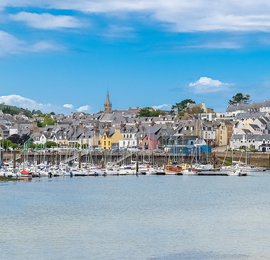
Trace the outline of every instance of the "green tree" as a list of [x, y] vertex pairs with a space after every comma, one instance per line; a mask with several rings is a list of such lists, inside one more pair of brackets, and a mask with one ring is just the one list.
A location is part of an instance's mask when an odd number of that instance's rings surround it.
[[143, 107], [145, 108], [141, 108], [138, 115], [140, 116], [138, 117], [151, 117], [151, 113], [150, 109], [153, 109], [149, 107]]
[[18, 144], [14, 143], [10, 143], [9, 146], [14, 149], [18, 148], [20, 146]]
[[55, 112], [52, 112], [49, 114], [54, 115], [55, 115]]
[[187, 109], [188, 114], [194, 114], [192, 115], [197, 114], [204, 113], [204, 110], [202, 108], [198, 107], [194, 107], [191, 109]]
[[56, 143], [51, 141], [47, 141], [45, 144], [46, 148], [50, 148], [54, 146], [58, 146], [57, 145]]
[[153, 111], [152, 112], [151, 118], [152, 117], [158, 117], [159, 115], [163, 115], [164, 117], [165, 113], [163, 111], [159, 110], [155, 110]]
[[37, 126], [40, 127], [42, 127], [43, 126], [41, 122], [39, 120], [35, 121], [37, 122]]
[[30, 118], [32, 118], [32, 112], [26, 108], [26, 109], [21, 108], [23, 112], [24, 115]]
[[69, 147], [75, 148], [79, 148], [80, 146], [80, 144], [76, 142], [77, 143], [69, 143]]
[[229, 105], [236, 106], [238, 104], [246, 104], [251, 102], [250, 97], [250, 95], [248, 94], [237, 93], [237, 94], [233, 96], [231, 100], [228, 101]]
[[2, 139], [1, 141], [0, 139], [0, 143], [1, 149], [2, 147], [5, 151], [9, 146], [10, 148], [11, 141], [7, 139]]
[[14, 134], [8, 137], [8, 139], [13, 143], [17, 144], [21, 144], [21, 136], [17, 134]]
[[189, 103], [192, 104], [190, 103], [194, 103], [196, 102], [190, 99], [186, 99], [182, 101], [173, 105], [171, 109], [178, 112], [176, 113], [179, 114], [179, 112], [185, 110], [187, 108], [187, 104]]
[[57, 121], [52, 119], [51, 116], [51, 114], [45, 114], [43, 125], [44, 128], [46, 125], [55, 125], [53, 124], [57, 123]]
[[141, 108], [138, 114], [138, 117], [158, 117], [160, 115], [165, 115], [165, 113], [163, 111], [159, 110], [154, 110], [153, 108], [149, 107], [143, 107], [145, 108]]

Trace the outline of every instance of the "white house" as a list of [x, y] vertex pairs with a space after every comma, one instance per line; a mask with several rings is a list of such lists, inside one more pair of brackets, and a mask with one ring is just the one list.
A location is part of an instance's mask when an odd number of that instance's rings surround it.
[[119, 141], [119, 148], [129, 148], [133, 147], [133, 148], [138, 146], [138, 140], [139, 138], [138, 133], [139, 129], [135, 127], [125, 127], [125, 128], [121, 130], [121, 134], [123, 135], [124, 139]]
[[47, 141], [47, 139], [45, 135], [40, 133], [33, 133], [32, 136], [34, 144], [45, 144]]
[[245, 135], [234, 135], [232, 136], [230, 144], [231, 148], [239, 148], [244, 146], [245, 147], [257, 149], [259, 151], [263, 152], [270, 151], [270, 134], [262, 134], [256, 135], [252, 134], [249, 134]]

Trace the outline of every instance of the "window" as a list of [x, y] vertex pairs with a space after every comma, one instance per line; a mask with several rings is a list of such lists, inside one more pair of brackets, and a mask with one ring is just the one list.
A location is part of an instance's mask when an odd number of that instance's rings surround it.
[[108, 141], [108, 145], [110, 146], [110, 141]]
[[104, 141], [104, 146], [106, 146], [106, 141]]
[[104, 135], [104, 140], [106, 140], [106, 135]]

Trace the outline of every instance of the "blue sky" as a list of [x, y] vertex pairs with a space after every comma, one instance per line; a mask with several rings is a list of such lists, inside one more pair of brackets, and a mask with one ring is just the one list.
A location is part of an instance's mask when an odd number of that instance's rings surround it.
[[69, 114], [73, 111], [97, 112], [102, 109], [108, 89], [114, 109], [126, 109], [130, 106], [152, 106], [170, 109], [171, 105], [189, 97], [199, 103], [205, 101], [207, 107], [211, 107], [218, 111], [225, 111], [229, 99], [238, 92], [251, 95], [252, 101], [262, 101], [269, 98], [270, 74], [270, 4], [267, 0], [238, 2], [231, 0], [224, 1], [200, 0], [193, 1], [183, 0], [144, 0], [100, 1], [86, 0], [0, 0], [0, 102], [45, 111]]

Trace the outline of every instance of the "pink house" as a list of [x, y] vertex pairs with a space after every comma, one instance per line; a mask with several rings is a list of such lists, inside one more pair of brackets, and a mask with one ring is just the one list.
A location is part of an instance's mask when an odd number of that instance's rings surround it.
[[150, 127], [144, 132], [146, 132], [144, 137], [142, 141], [142, 148], [143, 150], [152, 149], [158, 149], [158, 141], [159, 135], [161, 128], [162, 127]]

